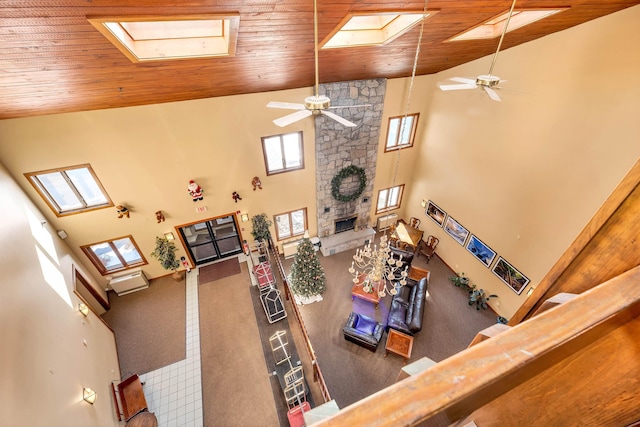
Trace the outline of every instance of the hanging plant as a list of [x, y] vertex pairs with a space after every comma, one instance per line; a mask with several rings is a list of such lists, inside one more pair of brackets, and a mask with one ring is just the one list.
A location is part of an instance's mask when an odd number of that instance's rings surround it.
[[[332, 195], [334, 199], [343, 202], [349, 202], [355, 200], [361, 196], [366, 186], [367, 181], [366, 174], [364, 169], [353, 165], [351, 165], [340, 170], [333, 178], [331, 182]], [[341, 184], [344, 179], [352, 176], [357, 176], [359, 180], [359, 186], [357, 190], [352, 193], [347, 195], [340, 193]]]

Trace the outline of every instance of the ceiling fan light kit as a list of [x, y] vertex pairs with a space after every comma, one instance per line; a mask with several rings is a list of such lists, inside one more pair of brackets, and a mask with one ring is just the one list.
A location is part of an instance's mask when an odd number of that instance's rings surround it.
[[[282, 109], [299, 110], [292, 113], [274, 120], [272, 122], [278, 126], [283, 127], [296, 122], [312, 115], [322, 114], [348, 127], [356, 127], [356, 124], [327, 110], [330, 108], [344, 108], [339, 106], [334, 107], [330, 107], [330, 99], [326, 96], [319, 94], [318, 50], [318, 34], [317, 11], [317, 2], [314, 0], [314, 42], [315, 64], [315, 94], [304, 99], [304, 104], [271, 101], [267, 105], [268, 108], [278, 108]], [[355, 105], [350, 107], [361, 107], [369, 105]]]
[[440, 89], [444, 91], [459, 90], [474, 89], [478, 87], [482, 88], [492, 100], [500, 102], [502, 100], [494, 89], [500, 89], [499, 84], [504, 81], [499, 77], [492, 74], [502, 43], [510, 22], [515, 6], [517, 0], [513, 0], [499, 40], [497, 48], [492, 60], [492, 62], [488, 74], [476, 76], [475, 80], [459, 77], [450, 78], [449, 80], [455, 81], [461, 84], [451, 84], [447, 85], [443, 84], [438, 85]]

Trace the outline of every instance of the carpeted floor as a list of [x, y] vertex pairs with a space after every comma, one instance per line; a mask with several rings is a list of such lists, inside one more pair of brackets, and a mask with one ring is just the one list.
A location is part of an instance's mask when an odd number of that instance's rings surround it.
[[203, 412], [205, 426], [244, 426], [269, 427], [279, 425], [271, 384], [271, 376], [265, 361], [250, 291], [251, 283], [247, 266], [243, 262], [240, 274], [220, 279], [213, 283], [201, 283], [198, 287], [199, 301]]
[[240, 265], [237, 257], [234, 257], [227, 260], [222, 261], [199, 268], [198, 281], [199, 285], [216, 281], [229, 276], [235, 275], [240, 273]]
[[118, 297], [114, 292], [109, 292], [109, 301], [112, 308], [101, 317], [114, 330], [122, 378], [134, 373], [140, 375], [174, 363], [186, 357], [186, 300], [184, 279], [178, 282], [169, 276], [151, 280], [149, 288]]
[[[386, 332], [375, 353], [343, 339], [342, 328], [352, 310], [375, 318], [384, 325], [388, 314], [392, 296], [385, 297], [376, 309], [373, 304], [359, 299], [352, 300], [350, 291], [352, 286], [351, 277], [347, 270], [355, 251], [345, 251], [326, 258], [317, 252], [327, 278], [327, 288], [322, 301], [299, 307], [332, 398], [343, 408], [394, 383], [404, 363], [404, 359], [392, 353], [385, 357]], [[454, 273], [437, 257], [433, 257], [428, 265], [422, 256], [414, 260], [413, 265], [430, 270], [431, 274], [422, 330], [416, 334], [411, 358], [409, 363], [425, 356], [435, 361], [440, 361], [466, 348], [478, 331], [496, 323], [497, 315], [491, 310], [478, 311], [468, 306], [467, 294], [450, 283], [448, 279]], [[285, 259], [285, 269], [289, 269], [292, 261]]]

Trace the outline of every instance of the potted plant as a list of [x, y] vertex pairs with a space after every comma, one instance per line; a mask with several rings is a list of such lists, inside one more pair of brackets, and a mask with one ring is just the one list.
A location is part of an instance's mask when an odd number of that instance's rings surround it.
[[476, 305], [476, 309], [480, 311], [480, 308], [485, 309], [489, 308], [487, 303], [491, 298], [495, 298], [498, 296], [494, 294], [486, 295], [484, 289], [477, 289], [474, 284], [469, 291], [469, 300], [468, 304], [471, 306]]
[[177, 270], [180, 265], [180, 261], [176, 255], [177, 248], [173, 242], [164, 237], [156, 237], [156, 248], [151, 254], [151, 256], [157, 259], [165, 270], [173, 270], [173, 278], [176, 280], [182, 280], [183, 274]]
[[251, 218], [252, 224], [252, 229], [251, 233], [256, 241], [262, 241], [269, 242], [271, 237], [270, 233], [269, 228], [272, 224], [272, 221], [270, 221], [265, 213], [261, 213], [256, 215]]
[[455, 286], [460, 287], [466, 290], [470, 290], [471, 288], [470, 284], [469, 283], [469, 278], [464, 275], [464, 272], [460, 273], [455, 276], [449, 278], [449, 279]]

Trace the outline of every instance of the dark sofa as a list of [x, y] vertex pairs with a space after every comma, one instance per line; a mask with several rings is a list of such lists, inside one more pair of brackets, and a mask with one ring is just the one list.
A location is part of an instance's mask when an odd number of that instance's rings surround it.
[[412, 262], [414, 256], [413, 252], [406, 251], [390, 245], [389, 249], [390, 249], [394, 259], [400, 259], [401, 255], [402, 257], [402, 262], [403, 264], [400, 270], [405, 268], [405, 266], [410, 266]]
[[343, 328], [343, 333], [345, 339], [366, 348], [371, 351], [375, 352], [384, 332], [384, 326], [372, 318], [361, 314], [352, 312], [349, 317], [346, 324]]
[[387, 329], [392, 328], [401, 332], [411, 335], [421, 330], [422, 326], [425, 307], [429, 273], [427, 270], [417, 269], [412, 267], [407, 280], [407, 284], [401, 288], [397, 294], [393, 297], [387, 322]]

